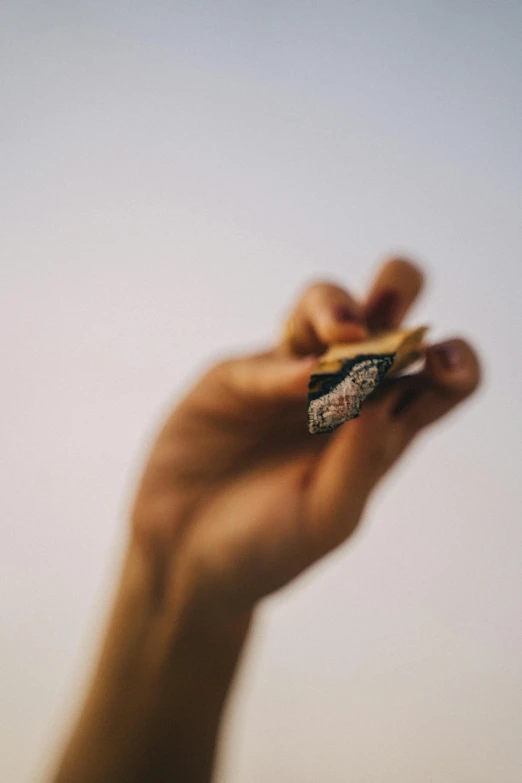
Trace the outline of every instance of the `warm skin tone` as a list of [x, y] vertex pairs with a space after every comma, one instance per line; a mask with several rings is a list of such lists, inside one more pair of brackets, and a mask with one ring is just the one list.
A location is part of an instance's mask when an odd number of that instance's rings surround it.
[[479, 364], [471, 346], [457, 338], [429, 348], [423, 370], [386, 383], [380, 392], [364, 404], [362, 415], [329, 435], [310, 436], [306, 426], [306, 388], [314, 360], [306, 355], [320, 353], [331, 343], [364, 339], [369, 330], [398, 326], [422, 288], [422, 273], [409, 261], [394, 259], [382, 267], [364, 301], [356, 301], [346, 290], [329, 283], [316, 283], [304, 292], [291, 315], [291, 338], [264, 353], [225, 361], [210, 370], [171, 413], [153, 447], [134, 503], [129, 544], [119, 588], [94, 681], [53, 783], [156, 783], [160, 781], [203, 783], [211, 779], [221, 713], [258, 603], [347, 539], [356, 529], [372, 490], [424, 427], [442, 418], [474, 391], [479, 381]]

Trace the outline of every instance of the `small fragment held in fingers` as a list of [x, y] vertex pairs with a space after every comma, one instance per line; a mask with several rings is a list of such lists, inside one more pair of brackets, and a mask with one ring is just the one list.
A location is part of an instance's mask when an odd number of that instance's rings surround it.
[[397, 373], [418, 359], [424, 351], [423, 339], [428, 327], [423, 326], [415, 329], [391, 331], [378, 334], [363, 342], [339, 344], [331, 347], [319, 360], [311, 375], [308, 394], [308, 428], [311, 435], [331, 432], [342, 424], [358, 416], [363, 402], [382, 382], [388, 375]]

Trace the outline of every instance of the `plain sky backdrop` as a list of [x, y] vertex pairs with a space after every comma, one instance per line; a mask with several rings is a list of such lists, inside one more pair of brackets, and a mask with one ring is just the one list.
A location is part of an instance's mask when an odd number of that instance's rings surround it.
[[81, 696], [115, 580], [134, 483], [151, 436], [168, 407], [206, 364], [221, 355], [272, 341], [292, 300], [309, 279], [332, 277], [362, 294], [378, 262], [390, 253], [407, 253], [426, 266], [430, 286], [410, 320], [431, 323], [435, 339], [462, 333], [480, 347], [486, 381], [472, 402], [424, 437], [377, 493], [360, 535], [265, 605], [228, 716], [218, 783], [518, 783], [522, 778], [521, 360], [522, 222], [522, 2], [516, 1], [237, 0], [114, 2], [5, 0], [0, 9], [0, 341], [2, 376], [0, 387], [0, 779], [9, 783], [41, 781]]

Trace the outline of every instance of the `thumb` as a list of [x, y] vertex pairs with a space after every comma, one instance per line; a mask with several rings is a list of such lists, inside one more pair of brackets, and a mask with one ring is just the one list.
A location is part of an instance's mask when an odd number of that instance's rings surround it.
[[235, 396], [246, 401], [253, 401], [273, 402], [306, 398], [311, 371], [317, 362], [317, 357], [313, 355], [304, 357], [284, 356], [271, 352], [224, 361], [214, 368], [215, 377], [225, 389]]

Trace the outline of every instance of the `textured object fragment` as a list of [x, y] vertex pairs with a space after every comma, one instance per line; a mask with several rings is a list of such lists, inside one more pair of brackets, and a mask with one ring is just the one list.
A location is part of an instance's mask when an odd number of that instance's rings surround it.
[[320, 359], [311, 376], [308, 397], [308, 428], [311, 435], [330, 432], [342, 424], [359, 415], [363, 401], [372, 393], [388, 374], [398, 372], [420, 357], [422, 350], [422, 340], [427, 327], [420, 327], [413, 330], [406, 330], [383, 333], [361, 343], [349, 343], [332, 346]]

